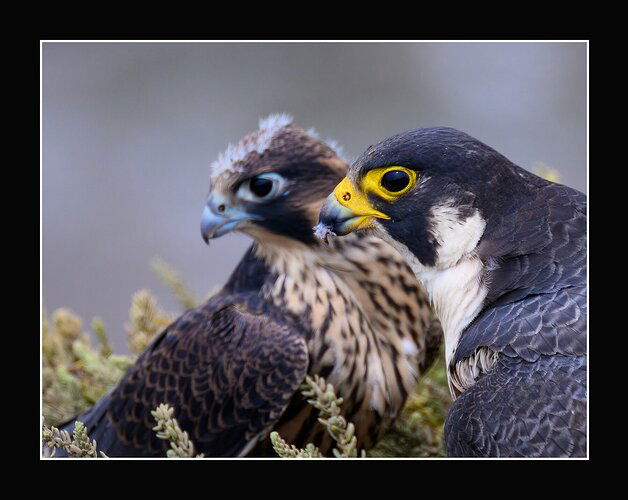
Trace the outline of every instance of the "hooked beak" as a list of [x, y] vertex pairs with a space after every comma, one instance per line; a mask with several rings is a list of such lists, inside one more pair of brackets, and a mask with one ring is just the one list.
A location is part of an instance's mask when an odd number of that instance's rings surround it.
[[224, 203], [218, 203], [210, 197], [203, 211], [201, 222], [201, 233], [204, 241], [208, 245], [210, 239], [217, 238], [237, 229], [244, 221], [252, 220], [260, 218], [226, 206]]
[[314, 233], [322, 239], [328, 234], [345, 235], [353, 231], [374, 227], [374, 218], [390, 219], [389, 216], [373, 208], [364, 194], [357, 191], [346, 176], [327, 198], [321, 210], [317, 227]]

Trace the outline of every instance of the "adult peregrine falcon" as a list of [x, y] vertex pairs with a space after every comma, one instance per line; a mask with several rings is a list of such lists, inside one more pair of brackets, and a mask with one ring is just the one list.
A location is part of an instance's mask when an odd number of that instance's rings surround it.
[[398, 134], [368, 148], [352, 166], [347, 177], [335, 188], [323, 207], [317, 232], [323, 238], [329, 231], [342, 235], [358, 229], [368, 229], [396, 248], [407, 259], [419, 280], [425, 285], [444, 330], [449, 386], [455, 400], [444, 425], [449, 456], [524, 456], [528, 457], [585, 456], [587, 451], [586, 426], [586, 310], [587, 306], [586, 243], [586, 195], [571, 188], [542, 179], [517, 166], [496, 151], [466, 134], [450, 128], [426, 128]]
[[202, 306], [189, 310], [167, 327], [150, 345], [113, 391], [80, 417], [103, 452], [110, 456], [164, 456], [168, 445], [150, 429], [155, 425], [150, 411], [163, 402], [174, 406], [179, 424], [205, 456], [274, 455], [267, 435], [275, 429], [290, 443], [300, 446], [312, 442], [328, 455], [334, 443], [318, 419], [318, 414], [298, 391], [306, 374], [324, 375], [344, 399], [342, 407], [345, 417], [355, 424], [359, 447], [370, 448], [397, 416], [421, 372], [430, 364], [442, 337], [438, 321], [432, 316], [426, 296], [408, 265], [396, 251], [377, 238], [358, 237], [326, 247], [311, 234], [326, 195], [346, 173], [348, 164], [314, 134], [294, 126], [286, 115], [274, 115], [260, 122], [259, 129], [225, 151], [211, 166], [209, 196], [202, 216], [201, 231], [206, 241], [236, 230], [248, 234], [255, 240], [221, 291]]

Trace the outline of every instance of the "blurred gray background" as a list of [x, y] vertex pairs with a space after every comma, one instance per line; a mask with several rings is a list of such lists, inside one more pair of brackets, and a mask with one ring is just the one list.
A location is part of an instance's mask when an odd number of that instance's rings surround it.
[[541, 162], [559, 171], [563, 183], [586, 192], [587, 48], [585, 43], [65, 43], [43, 43], [43, 304], [48, 314], [61, 305], [74, 310], [88, 323], [94, 315], [103, 318], [117, 352], [126, 352], [126, 324], [131, 295], [140, 288], [150, 288], [166, 311], [178, 312], [180, 308], [166, 287], [150, 270], [149, 260], [157, 254], [176, 267], [196, 296], [203, 297], [213, 287], [224, 282], [250, 242], [244, 235], [228, 235], [205, 247], [198, 224], [208, 188], [208, 166], [226, 146], [256, 128], [258, 117], [280, 111], [292, 114], [300, 127], [314, 127], [325, 138], [333, 138], [344, 147], [344, 155], [351, 161], [366, 147], [392, 134], [421, 126], [450, 126], [466, 131], [531, 171]]

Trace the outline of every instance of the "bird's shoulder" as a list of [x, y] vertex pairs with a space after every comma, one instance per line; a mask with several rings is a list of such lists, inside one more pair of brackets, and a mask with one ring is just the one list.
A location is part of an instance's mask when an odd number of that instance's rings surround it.
[[521, 209], [505, 214], [500, 223], [480, 245], [479, 250], [487, 268], [483, 278], [488, 290], [483, 309], [465, 329], [456, 348], [452, 366], [462, 373], [467, 364], [486, 350], [533, 363], [543, 356], [561, 355], [572, 356], [586, 355], [587, 292], [586, 271], [586, 197], [576, 190], [540, 179], [534, 198], [521, 205]]
[[532, 294], [553, 292], [568, 287], [586, 287], [586, 230], [586, 196], [571, 188], [538, 179], [544, 182], [533, 190], [533, 196], [517, 204], [489, 223], [478, 246], [477, 253], [484, 263], [486, 270], [484, 280], [488, 288], [486, 303], [496, 305], [517, 301]]
[[220, 293], [201, 306], [187, 311], [163, 331], [139, 358], [110, 396], [107, 415], [121, 442], [136, 448], [146, 448], [152, 453], [163, 452], [164, 445], [151, 431], [154, 421], [150, 412], [162, 402], [175, 407], [175, 416], [182, 428], [188, 432], [200, 451], [211, 456], [229, 456], [246, 453], [281, 415], [304, 378], [309, 362], [305, 341], [301, 332], [287, 321], [282, 321], [272, 308], [253, 293]]

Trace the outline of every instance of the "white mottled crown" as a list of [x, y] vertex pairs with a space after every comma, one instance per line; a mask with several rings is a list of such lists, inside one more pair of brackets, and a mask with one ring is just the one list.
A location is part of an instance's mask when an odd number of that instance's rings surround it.
[[260, 131], [266, 131], [273, 134], [280, 129], [292, 123], [293, 121], [293, 117], [287, 114], [283, 113], [276, 113], [272, 114], [265, 118], [260, 118], [258, 124]]
[[212, 177], [219, 176], [226, 172], [237, 172], [239, 169], [234, 165], [245, 159], [250, 153], [255, 152], [262, 154], [270, 145], [274, 136], [283, 128], [292, 123], [293, 119], [291, 116], [283, 113], [278, 113], [259, 120], [259, 130], [247, 136], [235, 145], [229, 144], [225, 152], [220, 154], [217, 159], [211, 165], [211, 173]]

